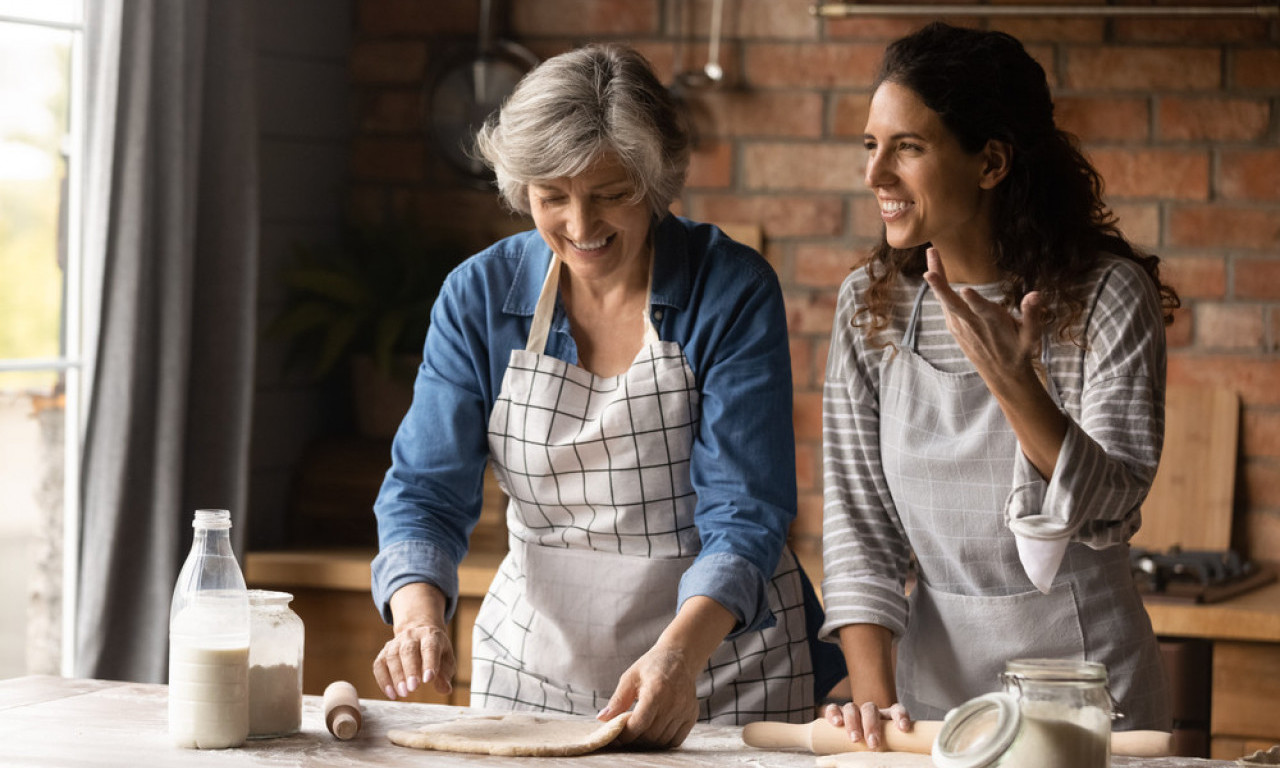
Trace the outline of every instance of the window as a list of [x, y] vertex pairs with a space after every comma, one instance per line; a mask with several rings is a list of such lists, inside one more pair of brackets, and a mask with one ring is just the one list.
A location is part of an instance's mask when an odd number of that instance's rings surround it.
[[7, 586], [0, 593], [0, 678], [37, 673], [56, 674], [69, 668], [70, 633], [73, 592], [75, 558], [62, 555], [74, 551], [78, 535], [79, 437], [83, 411], [80, 390], [80, 250], [78, 246], [79, 126], [84, 89], [82, 70], [83, 0], [0, 0], [0, 479], [0, 582]]

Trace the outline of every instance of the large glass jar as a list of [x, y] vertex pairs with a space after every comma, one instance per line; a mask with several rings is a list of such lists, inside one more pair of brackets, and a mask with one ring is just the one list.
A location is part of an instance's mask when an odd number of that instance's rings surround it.
[[301, 722], [304, 626], [300, 617], [288, 607], [294, 596], [285, 592], [262, 590], [249, 590], [250, 626], [249, 667], [249, 738], [264, 738], [288, 735], [299, 731]]
[[1008, 662], [1001, 678], [1005, 691], [978, 696], [949, 711], [933, 747], [933, 763], [940, 768], [1105, 768], [1109, 767], [1112, 708], [1105, 666], [1094, 662], [1053, 659], [1023, 659]]

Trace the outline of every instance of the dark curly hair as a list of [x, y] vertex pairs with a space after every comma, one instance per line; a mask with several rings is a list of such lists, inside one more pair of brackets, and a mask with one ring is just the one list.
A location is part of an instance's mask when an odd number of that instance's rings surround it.
[[[977, 153], [992, 139], [1007, 143], [1011, 149], [1011, 170], [993, 192], [993, 256], [1004, 278], [1004, 304], [1015, 308], [1026, 293], [1036, 289], [1043, 295], [1046, 320], [1062, 340], [1084, 343], [1071, 332], [1084, 311], [1084, 299], [1073, 292], [1104, 251], [1139, 263], [1159, 291], [1166, 325], [1180, 302], [1175, 290], [1160, 281], [1157, 257], [1138, 251], [1117, 229], [1115, 216], [1102, 201], [1103, 180], [1079, 150], [1077, 138], [1055, 127], [1053, 102], [1043, 68], [1028, 54], [1017, 39], [1005, 33], [954, 27], [936, 22], [892, 43], [887, 49], [874, 85], [890, 82], [910, 89], [935, 111], [966, 152]], [[892, 309], [892, 288], [899, 276], [920, 277], [926, 270], [926, 244], [907, 249], [892, 248], [883, 237], [871, 254], [868, 269], [871, 280], [865, 304], [854, 314], [854, 324], [867, 326], [871, 337], [888, 326]]]

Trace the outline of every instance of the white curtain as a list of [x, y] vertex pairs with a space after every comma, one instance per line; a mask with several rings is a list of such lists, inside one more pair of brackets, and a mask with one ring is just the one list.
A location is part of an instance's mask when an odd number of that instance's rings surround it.
[[255, 341], [258, 246], [258, 171], [255, 91], [254, 0], [88, 0], [87, 37], [91, 96], [86, 129], [89, 152], [84, 228], [87, 269], [86, 296], [100, 296], [100, 305], [87, 304], [86, 365], [90, 410], [84, 437], [83, 492], [74, 674], [88, 677], [163, 683], [167, 669], [167, 621], [172, 587], [191, 540], [191, 518], [196, 508], [230, 508], [238, 554], [243, 555]]

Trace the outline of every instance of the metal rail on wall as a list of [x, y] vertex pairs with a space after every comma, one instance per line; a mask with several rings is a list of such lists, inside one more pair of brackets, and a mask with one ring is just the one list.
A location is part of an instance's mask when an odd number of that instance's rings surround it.
[[820, 3], [809, 8], [811, 15], [830, 18], [857, 16], [1047, 16], [1102, 17], [1204, 17], [1225, 16], [1242, 17], [1280, 17], [1280, 2], [1267, 5], [1175, 6], [1085, 5], [998, 5], [976, 4], [901, 4]]

